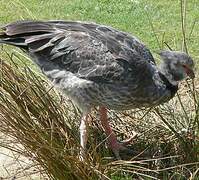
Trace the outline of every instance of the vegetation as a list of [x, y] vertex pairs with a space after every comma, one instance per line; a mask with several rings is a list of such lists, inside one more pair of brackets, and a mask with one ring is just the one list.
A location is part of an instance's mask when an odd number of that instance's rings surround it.
[[[162, 0], [158, 1], [150, 0], [56, 0], [50, 0], [46, 1], [42, 0], [0, 0], [1, 5], [0, 8], [0, 24], [3, 24], [21, 19], [53, 19], [78, 20], [91, 21], [112, 26], [131, 33], [138, 37], [149, 46], [151, 50], [158, 50], [163, 46], [161, 42], [165, 41], [174, 49], [181, 49], [182, 36], [181, 25], [181, 9], [180, 0], [172, 1], [174, 0]], [[186, 4], [186, 31], [188, 44], [190, 52], [193, 56], [197, 56], [197, 47], [199, 46], [198, 37], [199, 26], [198, 23], [199, 15], [198, 11], [199, 7], [199, 2], [196, 0], [189, 0]], [[157, 41], [158, 38], [159, 44]]]
[[[70, 101], [62, 97], [37, 70], [27, 59], [20, 51], [6, 46], [2, 48], [0, 53], [1, 57], [0, 62], [1, 66], [0, 89], [0, 131], [5, 138], [0, 142], [0, 146], [4, 147], [30, 158], [41, 173], [43, 178], [48, 177], [52, 179], [129, 179], [198, 179], [199, 166], [199, 121], [198, 117], [199, 105], [199, 99], [198, 78], [194, 82], [188, 81], [181, 84], [180, 90], [174, 99], [159, 107], [151, 109], [139, 109], [122, 112], [109, 112], [111, 123], [120, 139], [131, 136], [135, 130], [138, 134], [131, 148], [135, 151], [133, 156], [124, 156], [126, 160], [114, 161], [113, 156], [106, 147], [106, 140], [101, 127], [97, 120], [96, 111], [91, 116], [88, 155], [85, 163], [81, 162], [78, 157], [79, 151], [79, 135], [78, 130], [80, 114]], [[111, 0], [94, 0], [90, 1], [76, 0], [43, 1], [35, 0], [0, 0], [0, 20], [2, 24], [21, 19], [67, 19], [92, 21], [113, 26], [132, 33], [144, 41], [152, 51], [167, 48], [166, 43], [173, 49], [178, 50], [182, 49], [189, 52], [195, 60], [197, 60], [198, 38], [198, 15], [199, 3], [193, 0], [185, 1], [160, 0], [162, 1], [142, 0], [115, 1]]]

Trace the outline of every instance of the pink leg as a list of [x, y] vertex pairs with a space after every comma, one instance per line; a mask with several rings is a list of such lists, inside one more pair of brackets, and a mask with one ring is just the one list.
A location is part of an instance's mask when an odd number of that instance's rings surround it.
[[121, 159], [119, 155], [119, 151], [121, 150], [128, 149], [124, 146], [132, 142], [133, 138], [131, 138], [123, 143], [119, 143], [117, 140], [116, 136], [109, 124], [107, 114], [107, 109], [104, 107], [100, 107], [99, 109], [100, 115], [100, 119], [102, 126], [103, 127], [106, 134], [107, 135], [110, 147], [115, 155], [117, 159]]

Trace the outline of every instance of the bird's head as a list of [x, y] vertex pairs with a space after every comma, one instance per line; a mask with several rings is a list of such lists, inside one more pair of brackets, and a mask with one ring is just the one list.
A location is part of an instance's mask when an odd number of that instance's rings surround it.
[[193, 79], [195, 77], [194, 70], [194, 63], [192, 59], [189, 55], [184, 52], [174, 51], [161, 51], [159, 54], [162, 58], [164, 62], [163, 63], [161, 69], [164, 73], [166, 76], [170, 76], [170, 81], [174, 83], [172, 84], [175, 84], [184, 79], [188, 76]]

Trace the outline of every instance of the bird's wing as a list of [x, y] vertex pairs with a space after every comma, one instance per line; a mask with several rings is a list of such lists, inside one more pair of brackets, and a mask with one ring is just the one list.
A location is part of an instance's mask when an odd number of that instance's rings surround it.
[[[75, 31], [81, 31], [86, 32], [90, 35], [94, 37], [96, 37], [106, 44], [110, 50], [119, 52], [118, 51], [118, 47], [122, 45], [126, 46], [129, 48], [134, 50], [147, 61], [156, 64], [154, 59], [149, 49], [138, 39], [134, 36], [133, 36], [128, 33], [117, 30], [111, 27], [97, 24], [93, 23], [72, 22], [70, 21], [50, 21], [51, 23], [56, 24], [56, 27], [63, 29]], [[120, 44], [114, 45], [112, 41], [116, 41]]]
[[97, 25], [98, 24], [76, 22], [58, 21], [39, 22], [29, 21], [22, 21], [5, 26], [0, 34], [1, 41], [10, 44], [18, 46], [28, 51], [31, 55], [37, 59], [37, 63], [44, 71], [47, 70], [59, 69], [69, 71], [81, 78], [103, 83], [120, 82], [135, 80], [151, 79], [152, 75], [151, 66], [155, 62], [149, 50], [138, 40], [128, 34], [119, 31], [109, 27]]

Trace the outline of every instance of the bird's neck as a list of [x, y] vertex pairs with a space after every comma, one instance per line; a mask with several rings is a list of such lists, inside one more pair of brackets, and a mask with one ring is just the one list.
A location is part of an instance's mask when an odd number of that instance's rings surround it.
[[167, 66], [165, 64], [161, 64], [159, 67], [159, 76], [162, 81], [163, 81], [166, 86], [166, 89], [170, 91], [171, 95], [170, 98], [173, 98], [175, 95], [178, 89], [178, 84], [179, 82], [175, 80], [174, 79], [173, 74], [169, 71], [169, 67], [165, 67]]
[[174, 86], [178, 86], [179, 82], [180, 81], [176, 81], [173, 74], [170, 69], [169, 64], [168, 64], [163, 61], [159, 66], [159, 72], [167, 79], [170, 84]]

